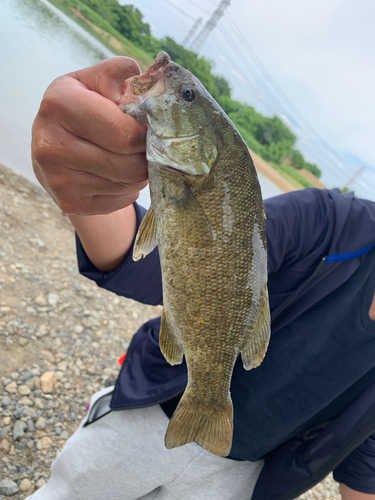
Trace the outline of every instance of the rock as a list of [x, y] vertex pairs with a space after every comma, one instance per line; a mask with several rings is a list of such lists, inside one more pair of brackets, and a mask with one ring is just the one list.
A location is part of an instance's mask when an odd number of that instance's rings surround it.
[[48, 330], [46, 325], [41, 325], [37, 331], [35, 333], [36, 337], [39, 338], [46, 336], [48, 334], [49, 330]]
[[67, 369], [67, 362], [65, 361], [59, 362], [57, 366], [60, 371], [65, 372]]
[[92, 375], [94, 375], [97, 371], [94, 365], [90, 365], [87, 367], [87, 371]]
[[29, 407], [25, 407], [23, 412], [24, 416], [34, 419], [36, 419], [38, 416], [34, 409]]
[[60, 434], [60, 438], [66, 440], [67, 440], [69, 436], [67, 431], [63, 430]]
[[44, 478], [41, 478], [37, 481], [36, 486], [38, 489], [42, 487], [46, 484], [46, 482]]
[[17, 392], [18, 390], [17, 382], [13, 381], [9, 383], [5, 386], [5, 389], [8, 393], [13, 394]]
[[44, 409], [45, 407], [45, 402], [40, 398], [35, 398], [34, 402], [36, 407], [39, 409]]
[[11, 424], [11, 418], [9, 417], [4, 417], [3, 420], [4, 425], [7, 426]]
[[41, 430], [45, 428], [46, 426], [46, 421], [44, 417], [39, 417], [35, 424], [36, 429]]
[[14, 416], [18, 419], [22, 418], [23, 416], [24, 418], [24, 412], [26, 408], [27, 407], [20, 407], [22, 408], [18, 408], [14, 413]]
[[32, 406], [33, 404], [33, 403], [28, 397], [24, 397], [22, 398], [18, 401], [18, 405], [19, 404], [23, 406]]
[[30, 388], [26, 385], [21, 385], [18, 387], [18, 391], [21, 395], [25, 396], [28, 396], [31, 392]]
[[31, 486], [31, 481], [29, 479], [25, 478], [20, 482], [19, 486], [19, 490], [22, 492], [24, 492], [28, 490]]
[[8, 496], [12, 496], [13, 495], [19, 491], [19, 489], [16, 483], [8, 479], [5, 479], [0, 482], [0, 495]]
[[28, 343], [28, 339], [24, 337], [19, 337], [18, 339], [18, 343], [22, 346], [24, 346]]
[[43, 296], [42, 295], [40, 295], [37, 297], [36, 298], [34, 302], [39, 306], [42, 307], [47, 306], [47, 302]]
[[54, 306], [55, 305], [59, 302], [60, 302], [60, 299], [58, 295], [52, 292], [51, 291], [48, 295], [47, 299], [50, 306]]
[[44, 372], [40, 378], [41, 386], [42, 391], [45, 393], [49, 393], [53, 392], [54, 387], [57, 380], [56, 374], [55, 373], [51, 371], [46, 371], [48, 372]]
[[42, 249], [43, 247], [43, 250], [46, 246], [46, 245], [41, 239], [37, 238], [35, 240], [36, 245], [40, 248]]
[[17, 420], [14, 425], [13, 428], [13, 440], [16, 441], [22, 438], [27, 427], [27, 423], [22, 420]]
[[40, 377], [38, 376], [33, 376], [32, 379], [31, 378], [33, 384], [35, 388], [40, 389]]
[[11, 444], [4, 438], [0, 443], [0, 449], [4, 451], [5, 453], [9, 453]]
[[84, 328], [82, 325], [77, 325], [76, 327], [75, 325], [74, 331], [79, 334], [83, 332]]
[[28, 420], [27, 423], [27, 428], [28, 432], [34, 432], [35, 430], [34, 422], [32, 420]]
[[53, 442], [52, 439], [47, 436], [46, 436], [44, 437], [43, 437], [37, 441], [37, 448], [38, 450], [47, 449], [51, 448], [53, 446]]

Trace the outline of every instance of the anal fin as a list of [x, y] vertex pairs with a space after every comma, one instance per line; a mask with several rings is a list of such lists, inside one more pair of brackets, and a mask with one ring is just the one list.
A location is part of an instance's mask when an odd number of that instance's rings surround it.
[[181, 347], [180, 347], [168, 321], [166, 311], [165, 313], [164, 309], [161, 318], [161, 325], [159, 339], [160, 348], [164, 356], [168, 363], [172, 365], [181, 364], [183, 359], [183, 351]]
[[264, 358], [268, 347], [270, 336], [270, 312], [267, 287], [262, 291], [261, 302], [257, 320], [255, 327], [248, 342], [241, 351], [242, 361], [245, 369], [248, 370], [255, 368], [260, 365]]
[[142, 221], [138, 230], [135, 241], [133, 252], [133, 260], [137, 261], [146, 256], [158, 245], [156, 234], [156, 220], [154, 211], [152, 207], [150, 207]]

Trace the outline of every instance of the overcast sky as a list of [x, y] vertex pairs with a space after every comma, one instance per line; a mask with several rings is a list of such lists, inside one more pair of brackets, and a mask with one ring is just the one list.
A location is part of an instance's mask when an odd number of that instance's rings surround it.
[[[231, 84], [234, 97], [253, 105], [264, 114], [277, 113], [290, 123], [292, 128], [299, 138], [298, 145], [308, 161], [317, 162], [323, 171], [323, 180], [330, 186], [344, 184], [361, 165], [366, 166], [366, 171], [358, 180], [355, 186], [357, 194], [375, 199], [375, 66], [375, 0], [232, 0], [223, 18], [204, 47], [201, 53], [215, 62], [215, 72], [227, 77]], [[146, 21], [151, 24], [153, 34], [158, 37], [169, 35], [181, 43], [195, 19], [202, 15], [204, 23], [219, 2], [212, 0], [196, 0], [192, 3], [173, 0], [135, 0], [134, 4], [143, 12]], [[237, 26], [268, 71], [293, 104], [295, 109], [284, 101], [282, 110], [267, 91], [267, 82], [249, 57], [234, 26]], [[340, 158], [332, 157], [326, 146], [332, 149]], [[313, 132], [318, 134], [322, 141]]]

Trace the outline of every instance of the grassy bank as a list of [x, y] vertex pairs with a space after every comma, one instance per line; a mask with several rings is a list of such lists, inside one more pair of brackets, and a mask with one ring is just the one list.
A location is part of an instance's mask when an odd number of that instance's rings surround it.
[[278, 165], [272, 162], [272, 167], [279, 172], [288, 180], [299, 189], [303, 189], [309, 187], [314, 187], [314, 184], [310, 182], [300, 174], [299, 175], [298, 170], [289, 165], [285, 164]]
[[79, 8], [74, 8], [69, 0], [49, 0], [50, 2], [92, 35], [116, 55], [123, 55], [131, 57], [137, 60], [144, 72], [153, 62], [154, 58], [125, 38], [106, 21], [98, 15], [91, 9], [81, 2], [73, 2]]

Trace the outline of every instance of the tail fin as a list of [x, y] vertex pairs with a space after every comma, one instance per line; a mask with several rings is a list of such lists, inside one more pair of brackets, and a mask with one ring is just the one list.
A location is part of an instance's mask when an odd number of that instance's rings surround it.
[[201, 445], [208, 451], [216, 455], [225, 456], [229, 454], [232, 445], [233, 425], [233, 406], [230, 397], [226, 403], [220, 407], [205, 408], [192, 403], [184, 394], [173, 415], [166, 432], [165, 439], [165, 444], [166, 448], [170, 449], [181, 446], [195, 441]]

